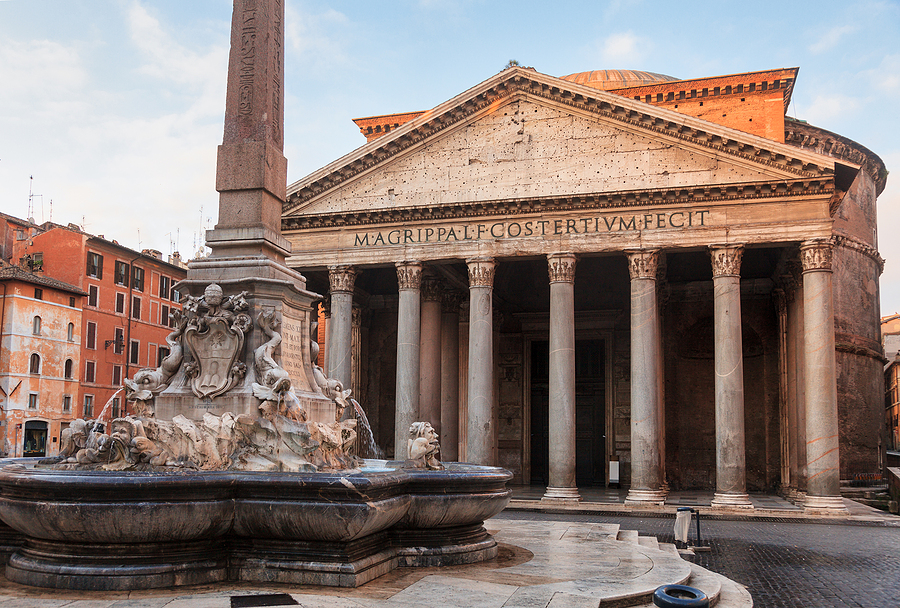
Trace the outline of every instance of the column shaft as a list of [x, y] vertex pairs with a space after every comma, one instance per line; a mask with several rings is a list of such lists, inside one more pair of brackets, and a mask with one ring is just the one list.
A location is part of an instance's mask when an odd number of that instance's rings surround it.
[[441, 394], [441, 429], [440, 440], [442, 460], [450, 462], [459, 461], [459, 343], [460, 323], [459, 307], [461, 295], [457, 292], [445, 292], [442, 301], [441, 338], [441, 380], [440, 384]]
[[664, 498], [660, 466], [659, 443], [659, 364], [658, 349], [659, 333], [657, 291], [657, 273], [658, 251], [636, 251], [629, 253], [629, 267], [631, 280], [631, 485], [626, 500], [626, 504], [663, 504]]
[[833, 245], [829, 239], [806, 241], [801, 247], [801, 259], [803, 266], [805, 368], [807, 473], [807, 494], [804, 506], [808, 511], [846, 512], [840, 493], [839, 446], [832, 284], [832, 261]]
[[716, 459], [716, 490], [712, 506], [752, 508], [746, 488], [742, 330], [740, 295], [740, 268], [743, 246], [711, 246], [714, 290], [715, 391]]
[[432, 278], [424, 278], [422, 285], [420, 352], [420, 382], [419, 405], [419, 420], [430, 422], [438, 437], [441, 437], [441, 297], [443, 288], [440, 282]]
[[410, 425], [419, 417], [420, 347], [420, 315], [421, 309], [420, 292], [422, 265], [418, 262], [397, 262], [399, 291], [398, 318], [398, 335], [396, 377], [396, 397], [394, 443], [394, 459], [404, 460], [408, 457], [407, 446]]
[[330, 367], [328, 371], [329, 377], [339, 380], [345, 389], [351, 387], [352, 381], [352, 329], [353, 293], [356, 271], [351, 266], [330, 266], [329, 275], [331, 298], [331, 326], [328, 359]]
[[467, 448], [466, 458], [469, 463], [491, 465], [493, 449], [492, 411], [494, 400], [493, 323], [492, 290], [495, 266], [493, 260], [488, 258], [467, 259], [469, 275], [470, 295], [469, 326]]
[[577, 258], [572, 254], [563, 253], [548, 255], [550, 286], [549, 384], [549, 485], [542, 501], [581, 501], [576, 484], [575, 393], [574, 277]]

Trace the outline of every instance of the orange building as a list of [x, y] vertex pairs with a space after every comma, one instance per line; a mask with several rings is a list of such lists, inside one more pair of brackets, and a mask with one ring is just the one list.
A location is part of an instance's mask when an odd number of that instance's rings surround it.
[[81, 327], [81, 302], [85, 293], [75, 286], [14, 266], [3, 263], [0, 273], [0, 361], [0, 435], [4, 440], [0, 446], [0, 453], [12, 456], [46, 456], [58, 453], [60, 433], [75, 416], [79, 390], [77, 373], [80, 365]]
[[27, 240], [27, 245], [20, 253], [22, 259], [39, 260], [40, 273], [77, 286], [87, 292], [82, 316], [81, 387], [79, 416], [105, 420], [125, 414], [124, 399], [116, 393], [125, 379], [142, 367], [156, 367], [169, 350], [165, 337], [171, 332], [169, 314], [174, 309], [180, 309], [179, 296], [172, 286], [186, 277], [186, 271], [182, 266], [164, 261], [160, 252], [152, 250], [136, 251], [99, 236], [92, 236], [71, 225], [67, 227], [52, 225]]

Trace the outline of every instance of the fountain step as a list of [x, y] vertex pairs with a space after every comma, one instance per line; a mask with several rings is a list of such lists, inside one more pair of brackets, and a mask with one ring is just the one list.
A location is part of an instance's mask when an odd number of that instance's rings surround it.
[[639, 536], [637, 531], [631, 530], [620, 530], [617, 535], [617, 540], [634, 544], [639, 544]]
[[651, 548], [659, 550], [659, 544], [658, 540], [654, 537], [642, 536], [638, 536], [638, 543], [642, 546]]

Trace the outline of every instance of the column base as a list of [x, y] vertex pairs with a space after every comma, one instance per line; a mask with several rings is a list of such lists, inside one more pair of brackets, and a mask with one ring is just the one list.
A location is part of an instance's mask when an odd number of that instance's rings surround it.
[[841, 496], [817, 496], [807, 495], [803, 505], [805, 512], [816, 514], [839, 515], [850, 515]]
[[728, 508], [753, 509], [754, 508], [749, 498], [749, 495], [745, 493], [720, 493], [716, 492], [711, 503], [711, 507]]
[[625, 500], [626, 505], [646, 506], [655, 505], [661, 506], [665, 504], [665, 500], [666, 496], [664, 492], [660, 490], [648, 490], [630, 489]]
[[548, 486], [543, 497], [541, 499], [542, 502], [580, 502], [582, 499], [578, 491], [577, 487], [556, 487]]

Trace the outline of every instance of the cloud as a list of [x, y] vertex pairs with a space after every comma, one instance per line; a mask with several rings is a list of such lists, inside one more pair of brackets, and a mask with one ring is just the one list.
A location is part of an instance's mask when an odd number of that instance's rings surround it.
[[286, 6], [285, 31], [285, 44], [295, 57], [307, 67], [325, 68], [348, 61], [346, 47], [341, 38], [350, 22], [346, 15], [333, 9], [328, 9], [320, 13], [313, 13], [299, 8], [290, 1]]
[[831, 119], [851, 114], [862, 105], [859, 99], [842, 95], [818, 95], [813, 100], [810, 106], [804, 110], [802, 118], [816, 125], [826, 125]]
[[841, 25], [834, 27], [822, 33], [816, 41], [807, 48], [812, 54], [820, 54], [833, 48], [839, 44], [844, 37], [858, 30], [859, 26], [852, 24]]
[[874, 88], [889, 94], [895, 94], [900, 93], [900, 54], [893, 54], [885, 56], [878, 68], [868, 71], [867, 74]]
[[5, 83], [0, 89], [0, 103], [6, 110], [7, 117], [27, 112], [46, 117], [63, 112], [73, 112], [73, 96], [77, 96], [86, 84], [87, 75], [81, 56], [81, 49], [76, 45], [66, 45], [45, 40], [18, 41], [6, 39], [0, 47], [0, 82]]
[[647, 39], [637, 36], [631, 30], [610, 35], [600, 42], [598, 51], [600, 64], [604, 69], [616, 69], [620, 68], [639, 69], [644, 59], [651, 49], [651, 42]]

